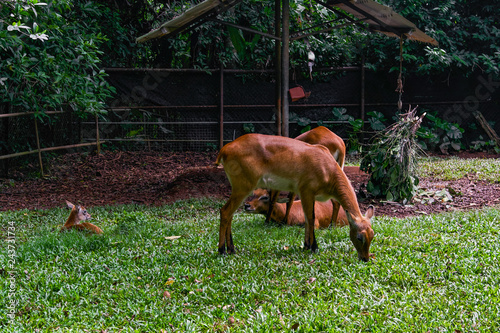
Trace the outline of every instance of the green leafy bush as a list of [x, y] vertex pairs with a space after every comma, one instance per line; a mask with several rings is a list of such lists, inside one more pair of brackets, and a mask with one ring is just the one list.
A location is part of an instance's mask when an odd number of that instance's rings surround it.
[[433, 113], [427, 113], [426, 120], [426, 126], [421, 126], [416, 133], [419, 139], [419, 145], [425, 150], [434, 150], [438, 148], [442, 153], [447, 154], [450, 147], [456, 151], [458, 151], [464, 148], [462, 141], [461, 141], [464, 131], [458, 124], [451, 123], [438, 117], [435, 112]]
[[480, 135], [476, 140], [471, 142], [471, 144], [470, 149], [476, 151], [488, 151], [492, 149], [493, 150], [498, 153], [500, 153], [500, 147], [497, 146], [495, 141], [493, 140], [486, 140]]
[[[360, 140], [360, 136], [364, 129], [364, 123], [362, 119], [356, 119], [347, 113], [347, 108], [332, 108], [332, 121], [340, 121], [349, 123], [348, 131], [348, 135], [347, 150], [351, 153], [357, 153], [362, 152], [363, 143]], [[383, 122], [387, 120], [382, 113], [377, 111], [371, 111], [366, 113], [369, 117], [367, 121], [370, 126], [370, 130], [376, 132], [380, 131], [386, 128]], [[318, 125], [322, 125], [327, 126], [325, 124], [318, 122]]]
[[[36, 0], [16, 0], [4, 2], [0, 8], [0, 96], [0, 104], [9, 105], [14, 110], [35, 112], [39, 118], [48, 110], [59, 110], [66, 106], [82, 114], [103, 112], [105, 100], [115, 91], [105, 80], [106, 74], [100, 67], [100, 46], [107, 38], [99, 32], [96, 22], [91, 20], [95, 6], [90, 2], [77, 6], [71, 1], [54, 1], [40, 2]], [[87, 19], [81, 21], [82, 16]]]
[[370, 174], [370, 178], [367, 185], [367, 190], [376, 197], [383, 197], [390, 201], [399, 201], [406, 202], [411, 200], [415, 196], [419, 180], [416, 174], [416, 160], [417, 144], [415, 138], [415, 134], [421, 123], [423, 117], [416, 116], [416, 108], [406, 113], [400, 115], [399, 121], [392, 125], [387, 130], [376, 135], [373, 139], [375, 143], [371, 144], [368, 150], [362, 159], [360, 169]]

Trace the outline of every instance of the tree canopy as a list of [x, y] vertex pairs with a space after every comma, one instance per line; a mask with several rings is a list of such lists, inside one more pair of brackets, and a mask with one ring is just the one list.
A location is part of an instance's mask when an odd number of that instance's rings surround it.
[[106, 98], [110, 96], [113, 90], [104, 79], [106, 75], [101, 66], [102, 47], [107, 38], [100, 30], [100, 19], [103, 13], [109, 11], [108, 7], [96, 6], [90, 2], [77, 5], [70, 1], [56, 1], [40, 2], [36, 0], [10, 0], [2, 3], [0, 10], [0, 99], [0, 105], [8, 105], [13, 109], [19, 111], [32, 111], [40, 118], [48, 110], [59, 110], [67, 106], [71, 107], [74, 111], [95, 113], [103, 111]]
[[[7, 0], [0, 5], [0, 103], [16, 108], [38, 112], [67, 105], [77, 111], [101, 112], [104, 108], [104, 102], [113, 90], [105, 81], [104, 67], [218, 68], [221, 64], [230, 68], [275, 68], [274, 40], [209, 21], [188, 33], [181, 34], [174, 39], [161, 38], [141, 45], [135, 44], [135, 38], [192, 7], [196, 3], [188, 1], [133, 0], [123, 1], [97, 0], [50, 0], [43, 2], [36, 0]], [[422, 30], [440, 43], [438, 47], [411, 42], [405, 42], [403, 55], [406, 71], [425, 75], [442, 72], [460, 72], [465, 75], [478, 70], [498, 76], [500, 60], [500, 5], [498, 0], [488, 2], [459, 0], [379, 0], [414, 23]], [[377, 70], [388, 70], [397, 66], [399, 59], [399, 43], [396, 39], [369, 32], [360, 25], [351, 25], [292, 42], [290, 46], [291, 66], [306, 68], [307, 52], [311, 49], [316, 55], [316, 65], [321, 67], [358, 65], [364, 53], [367, 67]], [[274, 33], [274, 0], [245, 0], [223, 15], [224, 20], [264, 32]], [[314, 32], [334, 24], [336, 14], [311, 0], [291, 1], [291, 32], [309, 28]]]
[[[409, 71], [425, 75], [433, 72], [454, 71], [469, 73], [477, 69], [498, 75], [500, 61], [499, 26], [500, 4], [498, 0], [485, 4], [479, 1], [451, 0], [440, 1], [436, 0], [381, 0], [380, 2], [391, 7], [441, 44], [437, 47], [411, 42], [404, 43], [404, 55], [405, 67]], [[124, 54], [129, 53], [130, 57], [112, 56], [113, 64], [142, 66], [215, 68], [222, 64], [229, 67], [242, 68], [274, 68], [274, 40], [231, 28], [210, 21], [192, 31], [172, 39], [161, 38], [138, 47], [132, 43], [126, 51], [121, 48], [115, 48]], [[365, 54], [367, 64], [372, 68], [385, 70], [395, 66], [399, 59], [399, 44], [397, 40], [377, 33], [372, 33], [358, 25], [350, 25], [324, 33], [319, 33], [304, 40], [292, 42], [290, 48], [291, 66], [305, 66], [309, 48], [315, 52], [317, 66], [341, 66], [359, 64], [361, 52]], [[128, 25], [129, 41], [192, 7], [195, 2], [131, 1], [108, 6]], [[274, 0], [246, 0], [224, 14], [224, 20], [268, 33], [274, 33]], [[336, 24], [331, 22], [337, 15], [312, 0], [291, 1], [291, 32], [313, 27], [311, 31], [318, 31]], [[101, 0], [95, 0], [104, 5], [112, 2]], [[131, 58], [135, 58], [135, 62], [125, 62]], [[119, 37], [107, 36], [111, 39]]]

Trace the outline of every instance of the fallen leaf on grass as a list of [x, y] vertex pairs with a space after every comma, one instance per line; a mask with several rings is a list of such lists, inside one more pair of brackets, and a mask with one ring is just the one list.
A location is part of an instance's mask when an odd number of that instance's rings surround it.
[[312, 277], [308, 279], [307, 283], [310, 284], [316, 281], [316, 278]]
[[171, 297], [171, 295], [169, 291], [164, 291], [163, 296], [164, 299], [168, 299], [166, 298], [170, 299]]
[[167, 236], [169, 237], [165, 236], [165, 239], [168, 240], [174, 240], [179, 238], [182, 236]]

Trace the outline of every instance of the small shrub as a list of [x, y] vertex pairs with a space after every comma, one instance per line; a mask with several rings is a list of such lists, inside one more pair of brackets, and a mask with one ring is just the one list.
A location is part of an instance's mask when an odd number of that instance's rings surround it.
[[416, 116], [416, 108], [407, 113], [400, 115], [400, 120], [383, 132], [379, 132], [374, 138], [375, 143], [371, 144], [368, 149], [361, 162], [360, 169], [371, 174], [367, 187], [368, 192], [377, 197], [384, 197], [389, 201], [401, 201], [405, 203], [410, 200], [415, 196], [419, 180], [416, 174], [416, 154], [418, 146], [415, 139], [416, 132], [420, 125], [423, 117]]

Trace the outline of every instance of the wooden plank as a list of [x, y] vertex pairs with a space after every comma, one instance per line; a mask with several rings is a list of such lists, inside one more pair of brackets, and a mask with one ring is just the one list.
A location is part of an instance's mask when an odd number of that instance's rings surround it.
[[[59, 150], [64, 149], [68, 149], [82, 147], [86, 146], [97, 145], [97, 142], [92, 142], [88, 143], [85, 143], [69, 145], [53, 147], [43, 148], [40, 149], [40, 152]], [[31, 150], [33, 151], [28, 151], [11, 154], [5, 155], [0, 156], [0, 160], [5, 159], [22, 156], [30, 154], [34, 154], [39, 152], [39, 150]], [[100, 141], [101, 144], [107, 142], [105, 141]]]
[[[36, 113], [34, 112], [21, 112], [19, 113], [14, 113], [0, 114], [0, 118], [16, 117], [20, 116], [31, 115]], [[47, 111], [43, 113], [46, 114], [57, 114], [64, 113], [64, 111]]]

